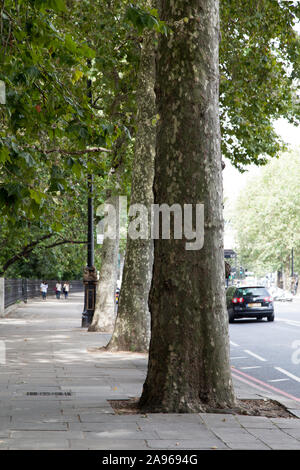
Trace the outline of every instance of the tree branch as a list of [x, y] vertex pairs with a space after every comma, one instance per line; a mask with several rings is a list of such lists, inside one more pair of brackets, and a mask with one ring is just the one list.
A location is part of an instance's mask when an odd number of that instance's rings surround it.
[[89, 242], [85, 241], [81, 241], [67, 240], [64, 240], [57, 242], [50, 245], [44, 247], [45, 249], [49, 249], [60, 245], [69, 243], [72, 244], [86, 244]]
[[68, 150], [59, 148], [49, 149], [41, 149], [35, 146], [25, 146], [24, 148], [33, 150], [41, 152], [46, 154], [55, 153], [55, 152], [68, 155], [81, 155], [86, 153], [90, 153], [105, 152], [109, 153], [112, 151], [111, 150], [101, 147], [94, 147], [88, 148], [81, 150]]
[[[1, 277], [9, 267], [16, 262], [21, 260], [23, 258], [28, 258], [36, 246], [43, 241], [55, 235], [56, 234], [47, 234], [39, 239], [27, 245], [18, 253], [12, 257], [3, 265], [2, 270], [0, 273]], [[87, 242], [88, 241], [61, 240], [49, 245], [44, 247], [44, 249], [49, 249], [60, 245], [69, 243], [74, 244], [86, 244]]]
[[18, 261], [22, 258], [25, 258], [29, 256], [29, 255], [38, 244], [43, 241], [55, 235], [53, 234], [48, 234], [31, 243], [25, 246], [20, 252], [16, 254], [12, 257], [3, 265], [2, 270], [0, 273], [0, 275], [3, 275], [6, 270], [13, 264]]

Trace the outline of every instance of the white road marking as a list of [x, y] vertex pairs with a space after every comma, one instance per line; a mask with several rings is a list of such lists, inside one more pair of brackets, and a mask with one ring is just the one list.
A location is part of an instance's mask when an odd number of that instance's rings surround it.
[[291, 380], [287, 378], [288, 379], [282, 378], [284, 379], [276, 379], [268, 380], [268, 382], [279, 382], [287, 381]]
[[234, 358], [234, 356], [229, 359], [242, 359], [247, 358], [249, 357], [243, 356], [235, 356]]
[[254, 369], [261, 368], [261, 366], [249, 366], [245, 367], [240, 367], [241, 370]]
[[283, 369], [279, 367], [275, 367], [275, 369], [286, 375], [291, 378], [298, 382], [300, 382], [300, 378], [289, 372], [284, 369]]
[[233, 346], [238, 347], [240, 346], [232, 341], [230, 341], [230, 344]]
[[300, 327], [300, 321], [284, 318], [276, 317], [276, 320], [281, 322], [285, 322], [287, 324], [291, 326], [295, 326]]
[[266, 362], [266, 359], [265, 359], [258, 355], [248, 350], [245, 350], [243, 351], [250, 355], [261, 361]]

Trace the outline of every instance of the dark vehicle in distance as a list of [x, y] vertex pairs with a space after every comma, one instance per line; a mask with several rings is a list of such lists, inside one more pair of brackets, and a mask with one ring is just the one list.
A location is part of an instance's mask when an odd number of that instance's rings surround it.
[[273, 299], [267, 289], [262, 286], [252, 286], [242, 287], [230, 286], [226, 292], [226, 300], [229, 322], [232, 323], [234, 319], [247, 318], [252, 318], [261, 319], [266, 317], [268, 321], [274, 321], [274, 310]]

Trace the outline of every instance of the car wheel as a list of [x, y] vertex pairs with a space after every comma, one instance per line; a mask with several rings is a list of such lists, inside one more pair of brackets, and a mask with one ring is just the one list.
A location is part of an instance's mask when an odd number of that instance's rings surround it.
[[274, 321], [274, 314], [270, 315], [267, 317], [268, 322], [269, 321], [270, 322]]
[[234, 316], [232, 312], [230, 312], [229, 315], [229, 323], [233, 323], [234, 321]]

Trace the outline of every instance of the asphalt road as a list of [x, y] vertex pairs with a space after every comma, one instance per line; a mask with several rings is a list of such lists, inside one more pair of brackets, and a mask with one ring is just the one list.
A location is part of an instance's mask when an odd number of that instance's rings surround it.
[[282, 395], [300, 401], [300, 298], [289, 302], [274, 302], [275, 322], [269, 322], [264, 319], [259, 321], [250, 319], [235, 320], [229, 327], [231, 350], [231, 360], [232, 370], [236, 377], [254, 385]]

